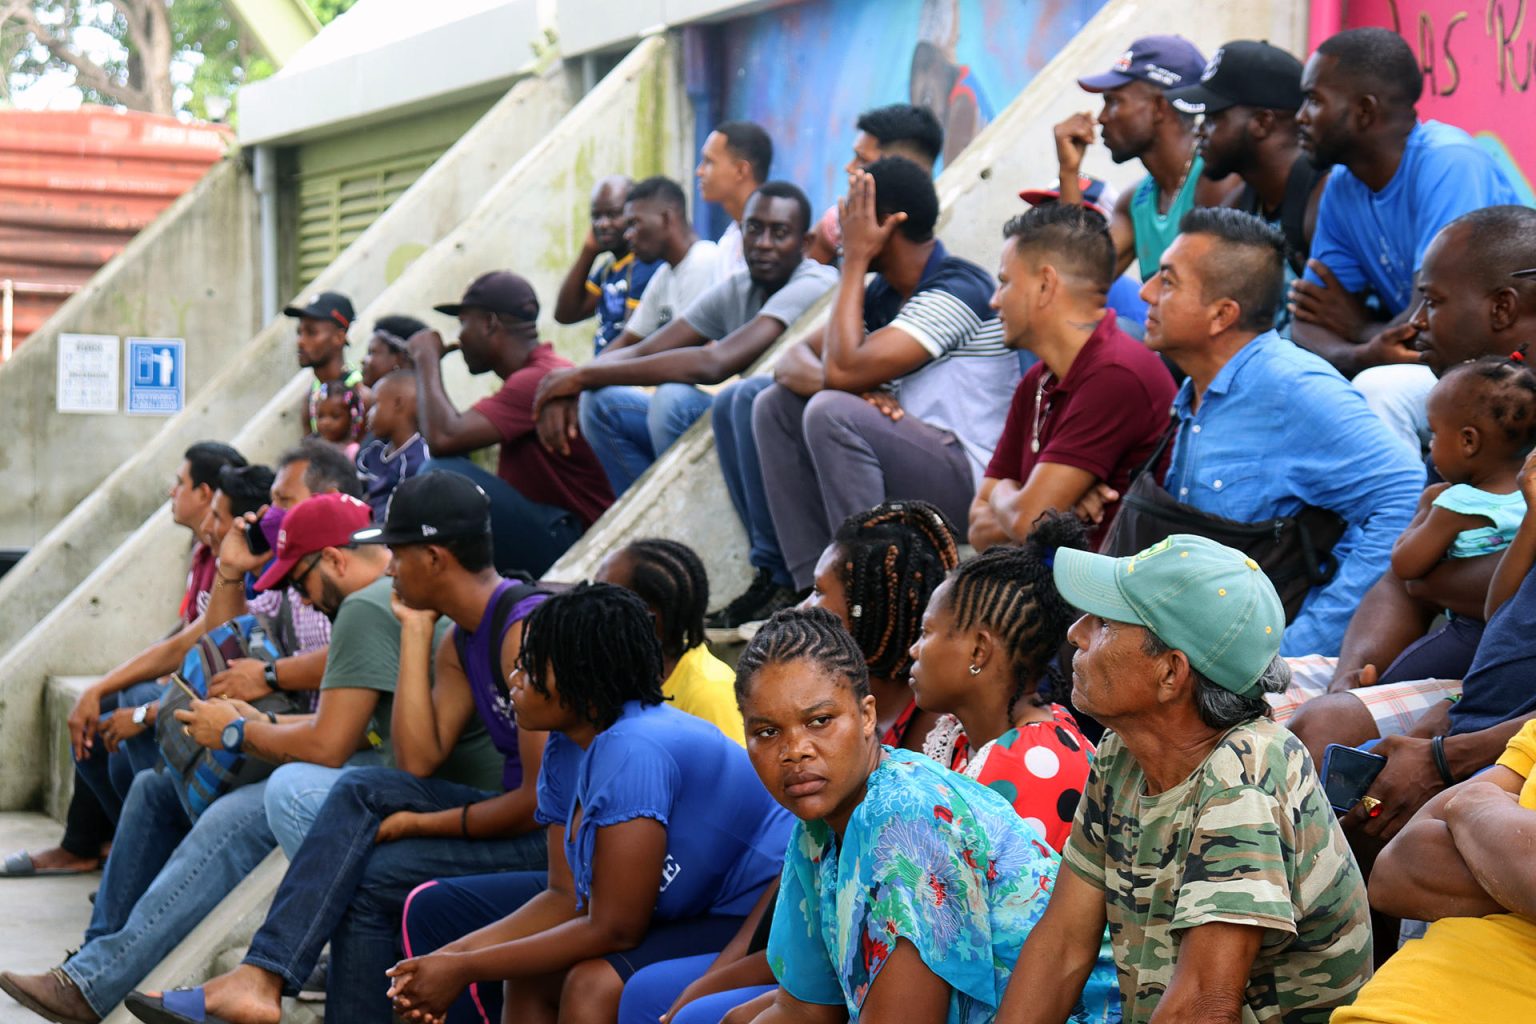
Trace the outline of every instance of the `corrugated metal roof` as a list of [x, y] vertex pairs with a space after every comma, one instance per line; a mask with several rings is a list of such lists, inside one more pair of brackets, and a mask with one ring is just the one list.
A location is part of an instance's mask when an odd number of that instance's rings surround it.
[[0, 280], [12, 280], [15, 297], [13, 333], [17, 341], [27, 336], [131, 239], [223, 157], [233, 142], [229, 131], [219, 126], [181, 123], [174, 118], [88, 106], [69, 112], [0, 110]]

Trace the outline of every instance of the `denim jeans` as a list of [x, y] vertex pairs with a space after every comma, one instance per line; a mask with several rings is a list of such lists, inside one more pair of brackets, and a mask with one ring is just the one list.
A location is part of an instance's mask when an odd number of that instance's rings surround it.
[[[156, 767], [162, 762], [152, 725], [137, 736], [123, 742], [115, 753], [108, 753], [104, 741], [98, 736], [87, 757], [75, 762], [77, 784], [85, 784], [114, 824], [120, 819], [125, 800], [135, 774], [147, 768]], [[132, 708], [159, 700], [163, 688], [157, 681], [147, 681], [134, 684], [101, 700], [103, 722], [118, 708]]]
[[333, 948], [327, 983], [327, 1017], [331, 1020], [390, 1022], [391, 1011], [384, 972], [400, 959], [400, 924], [406, 897], [414, 887], [431, 878], [544, 868], [547, 848], [543, 830], [515, 837], [481, 840], [419, 838], [378, 845], [374, 841], [380, 822], [396, 811], [428, 812], [458, 808], [493, 795], [458, 783], [420, 778], [396, 769], [372, 768], [355, 770], [336, 783], [319, 811], [318, 823], [290, 855], [292, 861], [260, 930], [256, 933], [244, 962], [280, 976], [286, 993], [294, 994], [312, 971], [327, 940]]
[[422, 474], [435, 470], [449, 471], [472, 479], [490, 499], [495, 567], [504, 574], [519, 571], [538, 578], [586, 531], [581, 520], [569, 510], [532, 501], [499, 477], [484, 470], [467, 458], [430, 458], [417, 473]]
[[579, 404], [580, 429], [602, 464], [616, 495], [620, 495], [711, 406], [711, 396], [689, 384], [669, 383], [658, 386], [652, 394], [634, 387], [607, 387], [583, 393]]
[[749, 537], [750, 543], [749, 562], [754, 568], [767, 570], [777, 585], [788, 587], [794, 584], [775, 535], [752, 426], [753, 400], [773, 382], [770, 376], [760, 375], [738, 380], [717, 393], [713, 401], [711, 419], [718, 459], [733, 506]]
[[[136, 775], [124, 806], [117, 837], [103, 874], [84, 947], [62, 966], [95, 1011], [104, 1017], [245, 878], [277, 844], [267, 822], [264, 782], [239, 788], [220, 797], [192, 825], [182, 807], [175, 780], [166, 772], [146, 771]], [[315, 800], [307, 810], [310, 821], [319, 810], [322, 800]], [[335, 778], [347, 769], [328, 769]]]
[[[408, 894], [403, 914], [402, 944], [406, 957], [424, 956], [464, 936], [507, 917], [547, 887], [546, 872], [510, 871], [502, 873], [426, 882]], [[497, 1024], [502, 1020], [503, 982], [474, 982], [452, 1003], [447, 1016], [448, 1024]]]

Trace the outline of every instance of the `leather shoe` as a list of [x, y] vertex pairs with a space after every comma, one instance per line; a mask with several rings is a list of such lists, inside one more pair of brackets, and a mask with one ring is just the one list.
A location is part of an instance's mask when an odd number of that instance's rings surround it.
[[87, 1002], [77, 986], [60, 968], [55, 967], [42, 974], [27, 975], [0, 971], [0, 988], [27, 1009], [57, 1024], [98, 1024], [101, 1019]]

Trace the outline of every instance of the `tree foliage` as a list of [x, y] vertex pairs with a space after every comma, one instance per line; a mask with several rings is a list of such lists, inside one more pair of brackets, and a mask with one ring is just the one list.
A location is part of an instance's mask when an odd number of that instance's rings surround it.
[[[6, 99], [47, 72], [71, 71], [85, 100], [163, 114], [188, 113], [198, 118], [228, 107], [228, 101], [241, 85], [270, 75], [274, 69], [221, 0], [0, 0], [0, 56], [6, 71], [2, 97]], [[323, 25], [351, 7], [357, 0], [305, 0]]]

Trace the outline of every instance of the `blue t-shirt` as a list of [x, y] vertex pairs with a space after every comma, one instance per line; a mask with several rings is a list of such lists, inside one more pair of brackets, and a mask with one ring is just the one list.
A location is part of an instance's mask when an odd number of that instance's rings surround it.
[[1479, 641], [1472, 663], [1464, 678], [1461, 699], [1450, 707], [1451, 733], [1456, 734], [1478, 731], [1536, 711], [1536, 639], [1530, 627], [1536, 614], [1536, 571], [1527, 574], [1516, 592], [1490, 618]]
[[599, 353], [621, 334], [629, 316], [637, 306], [648, 282], [665, 261], [642, 262], [637, 260], [632, 253], [626, 253], [623, 257], [610, 261], [590, 274], [586, 288], [597, 297], [596, 315], [597, 326], [594, 338], [594, 354]]
[[356, 468], [366, 487], [365, 499], [372, 511], [374, 522], [382, 523], [385, 518], [388, 502], [397, 487], [407, 479], [416, 475], [430, 456], [426, 443], [420, 434], [415, 434], [403, 445], [391, 452], [387, 439], [377, 438], [357, 452], [355, 459]]
[[667, 705], [646, 706], [630, 701], [612, 726], [600, 732], [585, 751], [560, 733], [551, 733], [545, 749], [538, 785], [537, 822], [565, 826], [580, 807], [580, 818], [574, 833], [567, 829], [565, 851], [573, 875], [579, 907], [589, 896], [595, 839], [598, 829], [647, 816], [667, 826], [667, 856], [653, 918], [665, 922], [706, 915], [745, 915], [780, 870], [792, 823], [790, 815], [765, 791], [743, 748], [711, 724]]
[[[1334, 167], [1320, 204], [1310, 256], [1327, 266], [1347, 292], [1374, 291], [1388, 316], [1395, 316], [1413, 304], [1413, 278], [1434, 235], [1449, 222], [1472, 210], [1494, 205], [1519, 204], [1521, 199], [1496, 162], [1462, 129], [1433, 121], [1418, 123], [1409, 136], [1396, 174], [1380, 192], [1374, 192], [1343, 165]], [[1305, 279], [1321, 284], [1320, 278], [1309, 268]]]

